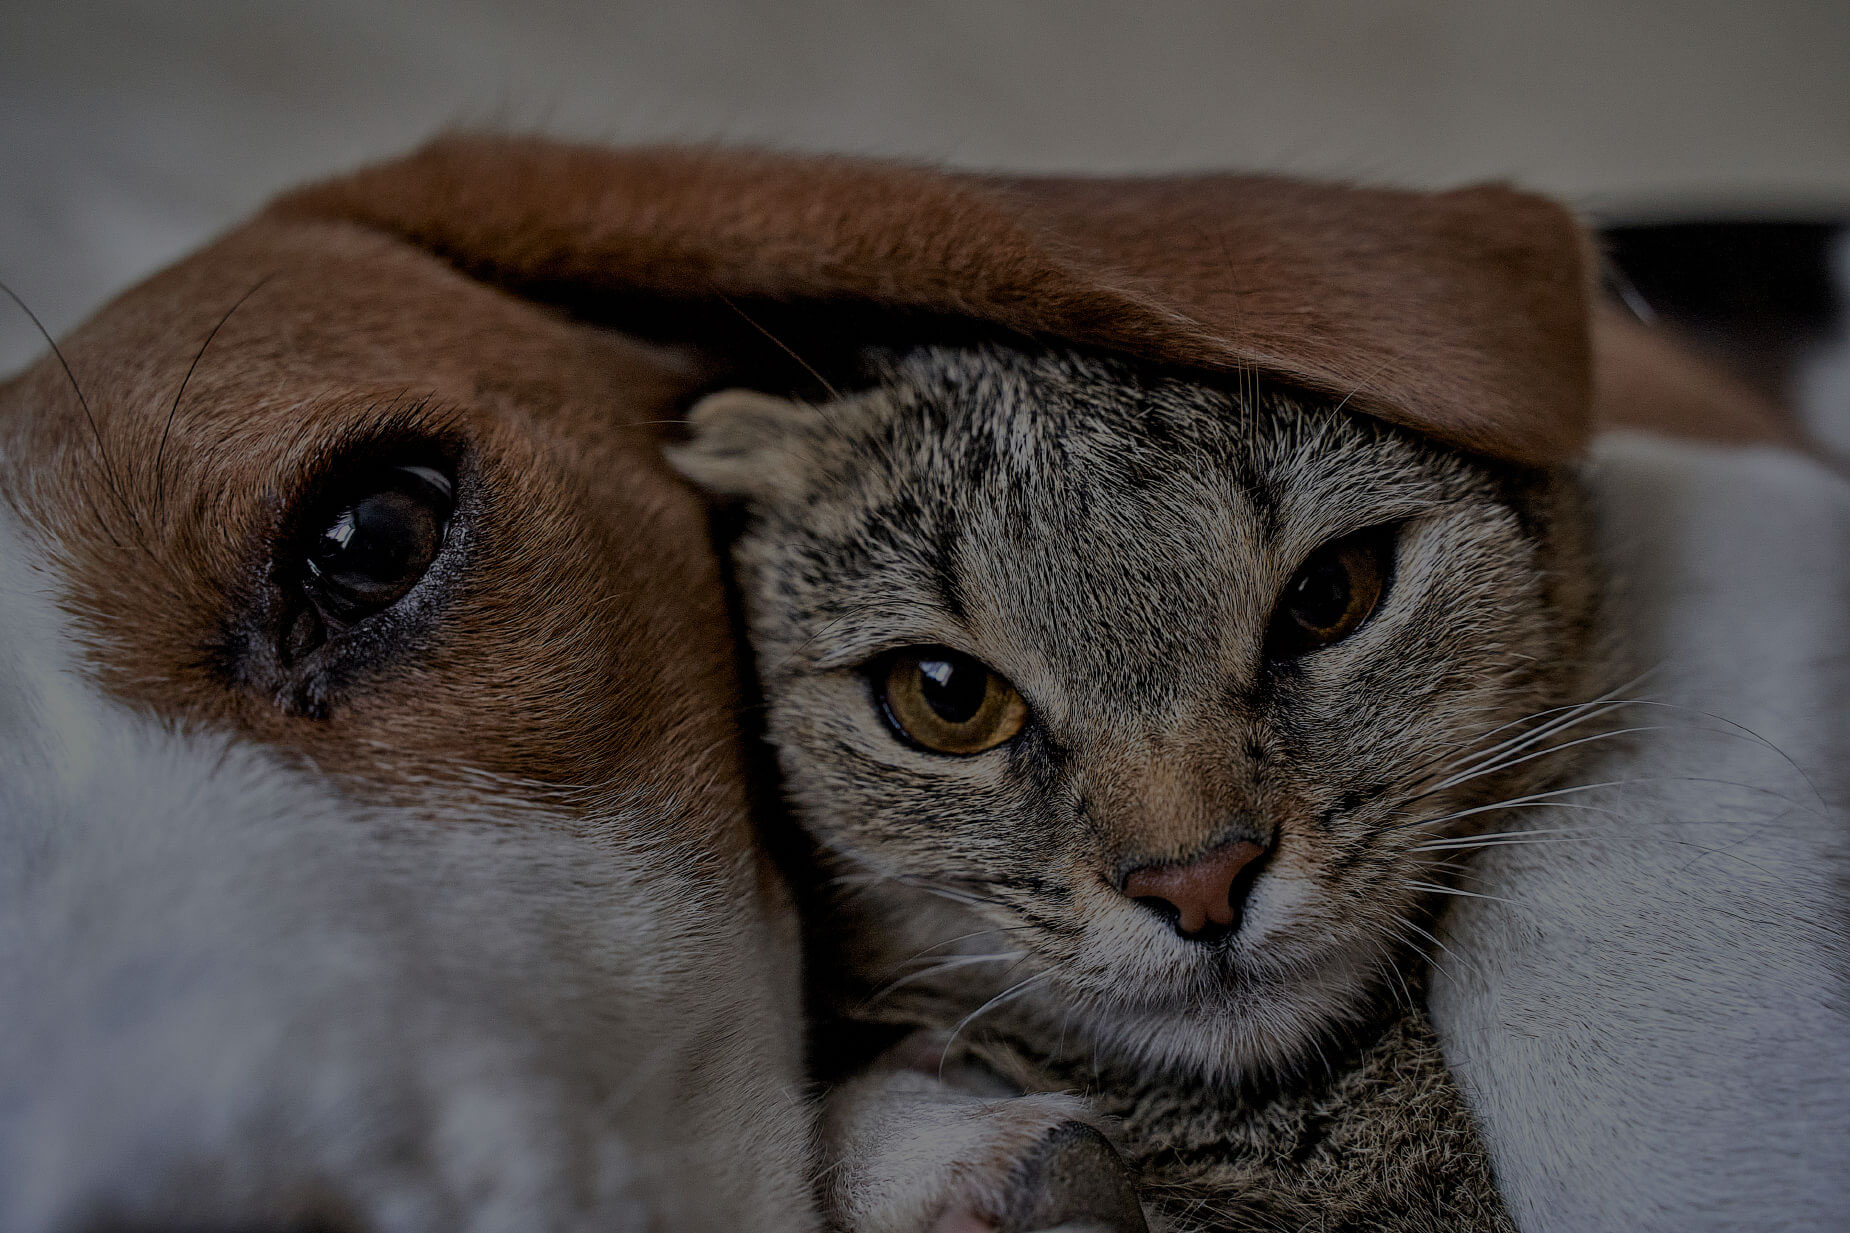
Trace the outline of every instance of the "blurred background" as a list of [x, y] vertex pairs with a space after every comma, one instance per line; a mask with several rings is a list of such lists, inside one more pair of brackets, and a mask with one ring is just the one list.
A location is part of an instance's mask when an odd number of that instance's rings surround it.
[[[1612, 223], [1742, 218], [1819, 225], [1782, 231], [1788, 255], [1768, 258], [1764, 237], [1742, 249], [1714, 231], [1644, 233], [1639, 282], [1656, 298], [1689, 264], [1732, 265], [1752, 286], [1697, 291], [1737, 314], [1743, 297], [1795, 317], [1788, 387], [1813, 401], [1841, 396], [1850, 422], [1850, 347], [1841, 347], [1829, 271], [1850, 280], [1850, 246], [1826, 223], [1850, 217], [1850, 2], [1652, 3], [1612, 0], [1118, 3], [987, 0], [535, 0], [446, 4], [156, 0], [0, 0], [0, 275], [59, 333], [111, 293], [203, 242], [291, 183], [400, 151], [443, 127], [488, 125], [612, 141], [723, 140], [886, 154], [986, 167], [1091, 171], [1252, 168], [1432, 186], [1496, 177], [1553, 193]], [[0, 321], [0, 373], [29, 358], [42, 344], [10, 311]], [[1781, 262], [1810, 270], [1793, 283]]]

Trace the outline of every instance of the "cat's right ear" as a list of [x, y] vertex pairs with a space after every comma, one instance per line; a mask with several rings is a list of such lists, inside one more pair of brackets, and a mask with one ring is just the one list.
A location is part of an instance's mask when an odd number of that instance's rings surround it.
[[799, 488], [813, 468], [808, 464], [812, 453], [806, 447], [815, 440], [822, 423], [820, 411], [813, 406], [748, 389], [736, 388], [719, 391], [700, 400], [687, 415], [690, 438], [684, 443], [665, 447], [664, 454], [673, 469], [707, 492], [729, 498], [760, 500], [784, 495]]

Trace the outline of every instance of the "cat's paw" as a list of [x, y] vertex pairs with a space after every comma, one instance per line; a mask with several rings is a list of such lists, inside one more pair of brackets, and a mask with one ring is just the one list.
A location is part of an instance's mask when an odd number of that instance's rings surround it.
[[963, 1203], [947, 1207], [933, 1227], [933, 1233], [1030, 1233], [1043, 1230], [1085, 1230], [1090, 1233], [1147, 1233], [1147, 1225], [1130, 1173], [1107, 1138], [1094, 1126], [1075, 1121], [1063, 1123], [1045, 1134], [1032, 1151], [1015, 1163], [995, 1210], [986, 1211]]
[[832, 1094], [826, 1119], [829, 1144], [836, 1161], [826, 1190], [837, 1224], [856, 1233], [1029, 1233], [1056, 1228], [1098, 1230], [1102, 1233], [1145, 1233], [1147, 1228], [1131, 1174], [1083, 1101], [1064, 1095], [997, 1096], [965, 1090], [919, 1069], [871, 1071]]

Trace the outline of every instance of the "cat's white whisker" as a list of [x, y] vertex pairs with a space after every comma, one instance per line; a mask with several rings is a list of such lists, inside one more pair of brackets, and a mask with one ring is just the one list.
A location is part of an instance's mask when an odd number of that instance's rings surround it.
[[1423, 799], [1460, 785], [1490, 776], [1536, 760], [1600, 741], [1632, 734], [1674, 730], [1666, 725], [1638, 725], [1630, 727], [1609, 730], [1581, 737], [1513, 758], [1503, 759], [1489, 765], [1476, 766], [1456, 774], [1412, 797], [1408, 801]]
[[[1027, 952], [1019, 951], [1012, 951], [983, 955], [962, 955], [939, 959], [924, 960], [931, 970], [935, 970], [975, 963], [1020, 959]], [[906, 963], [921, 962], [920, 960], [910, 960]]]
[[[1509, 832], [1488, 836], [1467, 836], [1435, 840], [1410, 848], [1415, 852], [1444, 851], [1469, 851], [1477, 848], [1513, 844], [1553, 842], [1578, 842], [1591, 835], [1591, 831], [1579, 828], [1544, 828], [1531, 831]], [[1576, 836], [1582, 838], [1568, 839], [1549, 839], [1536, 836]]]
[[992, 934], [1020, 932], [1032, 930], [1034, 926], [1028, 925], [1002, 926], [997, 925], [975, 930], [933, 943], [920, 949], [893, 966], [897, 967], [904, 966], [915, 962], [935, 951], [975, 938]]
[[[1406, 948], [1419, 958], [1421, 962], [1437, 976], [1456, 983], [1457, 977], [1442, 964], [1437, 955], [1431, 953], [1412, 938], [1397, 928], [1390, 926], [1383, 930], [1387, 936]], [[1405, 923], [1404, 918], [1396, 916], [1396, 920]]]
[[1598, 715], [1602, 716], [1639, 701], [1619, 696], [1637, 687], [1655, 670], [1649, 670], [1599, 696], [1586, 701], [1541, 709], [1502, 723], [1472, 738], [1472, 746], [1510, 728], [1543, 718], [1545, 722], [1517, 733], [1487, 748], [1469, 748], [1446, 762], [1441, 756], [1418, 765], [1409, 772], [1410, 779], [1432, 771], [1436, 763], [1442, 763], [1436, 773], [1443, 774], [1466, 763], [1498, 756], [1519, 743], [1526, 744], [1566, 730]]
[[[1636, 700], [1635, 705], [1687, 712], [1722, 725], [1731, 730], [1732, 734], [1757, 744], [1780, 758], [1787, 768], [1796, 773], [1812, 792], [1819, 806], [1829, 809], [1829, 803], [1805, 769], [1784, 750], [1761, 734], [1741, 723], [1722, 715], [1703, 709], [1656, 699]], [[1712, 729], [1697, 729], [1727, 736]]]
[[904, 885], [962, 905], [975, 907], [1000, 906], [996, 900], [955, 889], [908, 879], [893, 879]]
[[1637, 781], [1629, 780], [1612, 780], [1560, 788], [1475, 806], [1403, 824], [1395, 829], [1416, 829], [1448, 823], [1502, 809], [1509, 809], [1551, 804], [1560, 807], [1612, 812], [1601, 807], [1575, 802], [1561, 802], [1558, 798], [1582, 792], [1622, 786]]
[[1021, 996], [1039, 982], [1051, 978], [1054, 974], [1052, 968], [1030, 976], [991, 998], [961, 1020], [955, 1027], [947, 1039], [939, 1064], [939, 1075], [942, 1079], [943, 1068], [957, 1039], [963, 1030], [983, 1015]]
[[[1459, 962], [1464, 963], [1463, 959], [1435, 935], [1417, 923], [1403, 916], [1396, 916], [1401, 924], [1413, 930]], [[1475, 963], [1467, 963], [1466, 966], [1482, 975], [1481, 969]]]
[[1386, 939], [1380, 935], [1370, 939], [1375, 953], [1370, 965], [1374, 970], [1385, 973], [1398, 988], [1400, 999], [1397, 1004], [1408, 1010], [1412, 1010], [1416, 1004]]
[[1429, 893], [1481, 899], [1508, 904], [1515, 902], [1506, 898], [1481, 892], [1476, 892], [1441, 884], [1418, 880], [1404, 879], [1402, 884], [1410, 888]]
[[990, 955], [958, 957], [939, 961], [929, 966], [900, 977], [883, 986], [868, 997], [868, 1003], [873, 1003], [908, 985], [958, 969], [987, 963], [1006, 962], [1017, 962], [1026, 957], [1026, 952], [1018, 951]]
[[[1545, 722], [1511, 736], [1489, 747], [1470, 750], [1444, 763], [1436, 773], [1445, 774], [1455, 771], [1469, 771], [1491, 763], [1504, 756], [1514, 754], [1583, 724], [1606, 717], [1632, 704], [1632, 699], [1600, 700], [1567, 708], [1551, 708], [1555, 715]], [[1536, 715], [1547, 715], [1552, 712], [1544, 711]]]

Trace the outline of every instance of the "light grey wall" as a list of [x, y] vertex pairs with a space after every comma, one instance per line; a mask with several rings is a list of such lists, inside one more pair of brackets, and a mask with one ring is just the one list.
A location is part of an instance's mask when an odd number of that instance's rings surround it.
[[[1396, 0], [1350, 3], [1013, 3], [977, 0], [840, 3], [833, 0], [540, 0], [436, 6], [341, 0], [313, 3], [0, 0], [0, 274], [57, 330], [70, 326], [107, 294], [191, 248], [290, 182], [403, 148], [443, 125], [493, 123], [613, 140], [726, 138], [1034, 169], [1118, 170], [1241, 166], [1430, 184], [1512, 176], [1585, 205], [1656, 209], [1668, 204], [1850, 202], [1850, 3], [1772, 0], [1733, 4]], [[0, 316], [0, 370], [37, 349], [10, 310]]]

